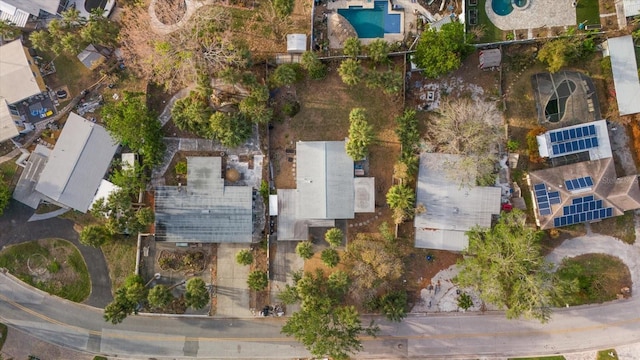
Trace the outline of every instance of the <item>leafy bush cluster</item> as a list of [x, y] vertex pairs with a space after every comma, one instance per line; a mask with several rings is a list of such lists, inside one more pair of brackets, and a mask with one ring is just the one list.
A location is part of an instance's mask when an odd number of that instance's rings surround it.
[[410, 176], [414, 175], [418, 169], [419, 160], [417, 154], [419, 149], [420, 137], [420, 133], [418, 127], [418, 121], [415, 110], [410, 109], [404, 111], [403, 115], [396, 117], [396, 127], [395, 132], [399, 139], [401, 146], [400, 162], [405, 163], [407, 170], [407, 175]]

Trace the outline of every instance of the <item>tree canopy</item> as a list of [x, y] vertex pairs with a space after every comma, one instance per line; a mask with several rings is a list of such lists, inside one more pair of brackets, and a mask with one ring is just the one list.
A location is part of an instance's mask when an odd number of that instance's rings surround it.
[[132, 274], [126, 278], [124, 284], [116, 290], [114, 300], [104, 308], [104, 320], [116, 324], [121, 323], [129, 315], [135, 312], [139, 303], [146, 298], [146, 291], [143, 280], [140, 276]]
[[184, 26], [168, 34], [161, 34], [152, 30], [148, 7], [132, 5], [126, 7], [121, 19], [122, 29], [120, 34], [123, 56], [129, 68], [139, 76], [172, 89], [185, 86], [195, 81], [201, 72], [211, 75], [228, 68], [243, 69], [251, 64], [250, 54], [246, 46], [233, 34], [233, 19], [229, 9], [218, 6], [204, 6], [198, 9]]
[[204, 281], [200, 277], [195, 277], [190, 279], [186, 282], [185, 303], [188, 307], [195, 309], [201, 309], [205, 307], [209, 302], [209, 292]]
[[298, 255], [302, 258], [306, 260], [311, 258], [314, 254], [313, 249], [313, 244], [309, 241], [304, 241], [299, 243], [298, 243], [295, 250]]
[[147, 299], [150, 307], [155, 308], [163, 308], [171, 303], [174, 298], [172, 294], [170, 289], [164, 285], [157, 285], [149, 290]]
[[417, 45], [413, 60], [422, 69], [425, 76], [429, 78], [436, 78], [460, 67], [464, 58], [471, 53], [473, 48], [465, 42], [464, 31], [464, 24], [457, 22], [445, 24], [438, 30], [434, 28], [424, 31], [421, 35]]
[[579, 48], [579, 43], [575, 40], [568, 37], [556, 39], [547, 42], [543, 45], [538, 53], [537, 59], [547, 64], [547, 69], [553, 73], [568, 65], [570, 62], [578, 56]]
[[143, 155], [144, 164], [151, 166], [159, 164], [162, 160], [165, 145], [162, 141], [162, 134], [161, 125], [152, 112], [147, 108], [145, 96], [141, 93], [124, 92], [122, 99], [118, 101], [110, 102], [106, 103], [102, 110], [102, 114], [106, 128], [112, 136], [122, 144], [129, 147], [133, 151]]
[[392, 186], [386, 194], [386, 200], [388, 205], [394, 212], [394, 220], [397, 225], [408, 219], [412, 219], [415, 213], [415, 191], [410, 187], [404, 184], [398, 184]]
[[51, 20], [46, 29], [38, 30], [30, 34], [30, 39], [33, 47], [42, 51], [52, 51], [57, 54], [65, 53], [69, 55], [75, 56], [89, 44], [99, 45], [109, 47], [115, 47], [118, 43], [119, 25], [102, 15], [102, 10], [92, 12], [88, 20], [82, 17], [77, 9], [69, 9], [61, 13], [62, 18]]
[[82, 244], [95, 247], [99, 247], [105, 243], [111, 237], [107, 228], [101, 225], [89, 225], [84, 227], [80, 233], [79, 240]]
[[494, 305], [501, 309], [506, 309], [506, 316], [510, 319], [522, 317], [535, 319], [545, 322], [550, 318], [553, 301], [560, 291], [559, 287], [554, 286], [554, 276], [551, 265], [546, 263], [541, 252], [540, 243], [543, 232], [525, 224], [525, 215], [520, 211], [516, 210], [511, 212], [502, 214], [496, 226], [489, 228], [476, 227], [467, 232], [469, 247], [465, 252], [465, 256], [459, 263], [460, 271], [455, 281], [462, 287], [470, 287], [477, 291], [483, 301]]
[[359, 83], [362, 79], [363, 74], [363, 70], [360, 64], [360, 61], [355, 59], [350, 58], [342, 61], [338, 69], [338, 72], [342, 80], [346, 85], [353, 86]]
[[330, 246], [335, 248], [341, 246], [344, 235], [342, 231], [338, 228], [330, 228], [325, 234], [325, 239]]
[[301, 301], [301, 308], [288, 319], [282, 330], [285, 335], [294, 337], [300, 342], [316, 357], [330, 357], [334, 359], [348, 359], [350, 355], [360, 351], [362, 347], [359, 336], [363, 334], [374, 335], [378, 329], [371, 324], [365, 328], [361, 323], [359, 315], [355, 307], [341, 305], [344, 298], [346, 281], [343, 274], [334, 276], [329, 280], [320, 269], [314, 273], [306, 272], [296, 283], [292, 295]]
[[473, 186], [477, 183], [483, 185], [493, 184], [496, 180], [493, 175], [494, 167], [498, 160], [496, 148], [504, 136], [501, 117], [494, 104], [465, 98], [461, 98], [454, 100], [446, 100], [441, 103], [437, 114], [429, 118], [430, 125], [428, 132], [427, 140], [438, 152], [461, 155], [461, 160], [448, 162], [446, 168], [447, 176], [453, 181], [457, 181], [464, 186]]
[[398, 279], [402, 276], [404, 267], [401, 255], [396, 246], [380, 237], [372, 234], [359, 233], [354, 240], [350, 241], [347, 245], [344, 260], [349, 272], [350, 278], [353, 279], [353, 292], [364, 298], [371, 296], [380, 289], [389, 289], [394, 281]]
[[367, 122], [366, 117], [365, 109], [361, 108], [355, 108], [351, 110], [349, 117], [350, 124], [349, 133], [349, 138], [346, 144], [346, 153], [354, 160], [362, 160], [367, 156], [369, 147], [373, 142], [375, 138], [372, 126]]

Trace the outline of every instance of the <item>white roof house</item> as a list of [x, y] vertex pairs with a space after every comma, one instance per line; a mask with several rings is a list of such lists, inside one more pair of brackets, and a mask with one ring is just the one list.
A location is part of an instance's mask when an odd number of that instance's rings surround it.
[[447, 177], [445, 168], [448, 164], [460, 160], [458, 155], [434, 153], [421, 153], [420, 160], [416, 202], [425, 206], [426, 211], [415, 216], [414, 224], [415, 228], [415, 247], [422, 248], [461, 251], [468, 247], [468, 239], [465, 232], [476, 226], [491, 227], [492, 216], [500, 213], [501, 203], [501, 189], [497, 187], [462, 187], [456, 182]]
[[222, 176], [222, 159], [218, 157], [187, 157], [187, 186], [159, 186], [155, 188], [155, 228], [156, 240], [180, 243], [250, 243], [253, 239], [253, 189], [249, 186], [225, 186]]
[[624, 13], [625, 17], [631, 17], [635, 16], [640, 15], [640, 0], [623, 0]]
[[638, 69], [636, 60], [633, 40], [631, 35], [607, 39], [616, 93], [617, 102], [620, 115], [626, 115], [640, 113], [640, 101], [638, 101], [640, 94], [640, 82], [638, 74]]
[[41, 10], [42, 11], [55, 15], [57, 13], [60, 2], [59, 0], [0, 0], [0, 20], [8, 20], [19, 27], [25, 27], [28, 20], [29, 16], [39, 16]]
[[375, 212], [375, 190], [373, 178], [354, 178], [354, 161], [346, 154], [345, 141], [299, 141], [296, 145], [296, 189], [279, 189], [277, 193], [278, 213], [278, 240], [307, 240], [309, 232], [309, 227], [328, 227], [335, 226], [335, 219], [353, 219], [356, 212]]
[[19, 134], [12, 116], [9, 109], [8, 105], [9, 105], [5, 99], [0, 98], [0, 143], [7, 140], [12, 138], [18, 136]]
[[537, 136], [538, 147], [540, 156], [552, 158], [576, 154], [588, 151], [590, 161], [611, 157], [612, 155], [606, 122], [606, 120], [601, 120], [592, 122], [565, 127], [558, 129], [550, 130], [542, 134]]
[[354, 167], [353, 160], [346, 154], [345, 141], [299, 141], [296, 146], [297, 161], [296, 182], [298, 197], [298, 213], [300, 217], [308, 219], [348, 219], [354, 217]]
[[40, 75], [33, 70], [38, 71], [37, 67], [33, 68], [32, 60], [29, 59], [27, 51], [22, 44], [21, 40], [16, 40], [7, 44], [0, 46], [0, 98], [4, 98], [9, 104], [11, 104], [42, 92], [45, 88], [44, 83]]
[[36, 191], [58, 203], [85, 213], [89, 208], [104, 176], [118, 147], [117, 143], [104, 128], [74, 113], [70, 113], [62, 132], [41, 174], [35, 189]]

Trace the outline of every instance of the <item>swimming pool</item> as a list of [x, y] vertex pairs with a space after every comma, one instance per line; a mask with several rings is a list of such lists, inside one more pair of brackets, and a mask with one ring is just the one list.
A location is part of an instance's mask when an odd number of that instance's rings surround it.
[[385, 33], [389, 33], [396, 34], [400, 33], [400, 23], [401, 19], [400, 14], [388, 14], [388, 1], [374, 1], [374, 8], [370, 8], [366, 9], [361, 6], [353, 6], [346, 9], [338, 9], [338, 13], [347, 19], [357, 32], [359, 38], [383, 38]]
[[524, 9], [528, 4], [528, 0], [491, 0], [492, 9], [497, 15], [504, 16], [509, 14], [514, 10], [514, 6], [519, 9]]

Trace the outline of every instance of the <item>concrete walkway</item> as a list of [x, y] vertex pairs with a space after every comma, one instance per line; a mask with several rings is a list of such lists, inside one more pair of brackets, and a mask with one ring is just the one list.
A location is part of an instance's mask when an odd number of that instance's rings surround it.
[[7, 154], [2, 156], [0, 156], [0, 164], [7, 162], [11, 160], [17, 156], [20, 155], [21, 151], [20, 150], [16, 148]]
[[217, 280], [216, 284], [217, 310], [215, 317], [245, 317], [250, 316], [250, 293], [247, 284], [247, 280], [249, 272], [249, 266], [238, 265], [235, 259], [236, 253], [242, 249], [249, 249], [249, 244], [223, 244], [218, 245], [217, 256]]
[[50, 219], [57, 217], [69, 211], [71, 209], [66, 208], [62, 208], [57, 210], [46, 213], [40, 214], [33, 214], [28, 220], [28, 222], [38, 221]]

